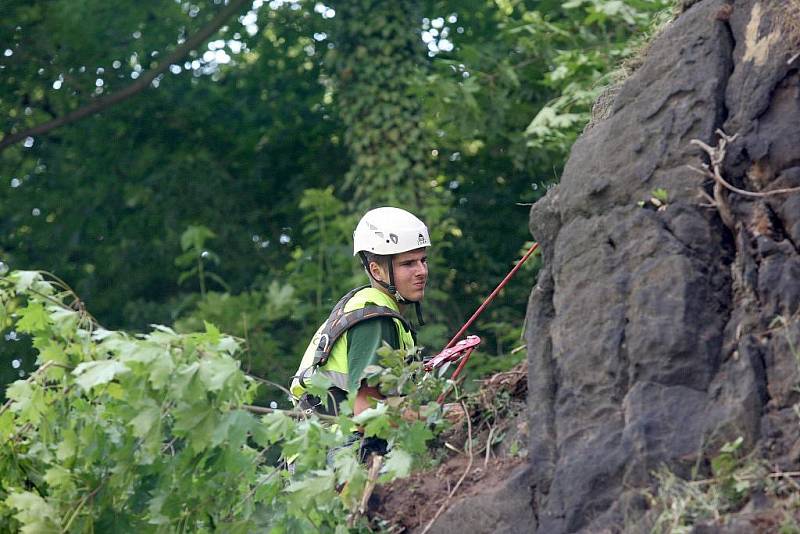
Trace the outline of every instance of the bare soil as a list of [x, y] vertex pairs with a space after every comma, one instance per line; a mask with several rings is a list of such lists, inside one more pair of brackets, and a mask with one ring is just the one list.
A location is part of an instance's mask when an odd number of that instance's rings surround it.
[[[437, 467], [414, 473], [410, 476], [375, 488], [368, 515], [375, 529], [398, 533], [422, 532], [428, 523], [435, 518], [444, 504], [444, 508], [466, 497], [490, 490], [505, 481], [513, 470], [527, 461], [527, 456], [507, 447], [510, 440], [526, 440], [524, 433], [520, 434], [520, 415], [524, 423], [524, 410], [527, 391], [527, 362], [523, 362], [512, 370], [494, 375], [483, 382], [480, 391], [466, 402], [471, 424], [471, 434], [464, 419], [453, 426], [438, 442], [451, 445], [431, 453], [447, 456]], [[469, 453], [462, 450], [471, 435], [473, 447], [471, 464]], [[490, 438], [492, 442], [488, 455], [485, 449]]]
[[[435, 469], [416, 473], [407, 478], [394, 481], [375, 490], [376, 506], [369, 513], [374, 525], [393, 532], [420, 532], [436, 515], [443, 503], [447, 502], [451, 491], [466, 471], [469, 463], [468, 456], [455, 454]], [[526, 457], [501, 457], [490, 459], [487, 464], [480, 458], [473, 458], [473, 464], [460, 486], [448, 504], [456, 500], [488, 490], [502, 483], [516, 467], [527, 461]]]

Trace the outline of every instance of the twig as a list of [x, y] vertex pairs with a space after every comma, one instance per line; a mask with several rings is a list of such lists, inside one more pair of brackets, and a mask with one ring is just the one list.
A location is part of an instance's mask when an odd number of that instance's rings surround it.
[[176, 441], [179, 438], [175, 437], [170, 441], [163, 446], [162, 449], [162, 453], [166, 453], [167, 450], [170, 450], [172, 456], [176, 455], [175, 454], [174, 448], [173, 446]]
[[383, 456], [374, 454], [368, 475], [368, 479], [363, 492], [359, 507], [356, 512], [355, 512], [348, 517], [348, 527], [353, 528], [358, 518], [366, 512], [368, 502], [373, 492], [377, 482], [377, 478], [383, 461]]
[[469, 456], [468, 464], [464, 472], [456, 484], [448, 494], [445, 500], [426, 526], [420, 534], [426, 534], [431, 528], [434, 523], [442, 513], [451, 500], [453, 496], [464, 480], [471, 469], [473, 463], [472, 442], [472, 434], [471, 417], [463, 401], [461, 403], [466, 417], [468, 428], [468, 439], [466, 448]]
[[272, 381], [256, 375], [250, 372], [245, 373], [251, 377], [258, 381], [281, 390], [282, 391], [287, 394], [287, 397], [297, 399], [291, 392], [291, 391], [284, 386], [279, 384]]
[[94, 497], [103, 486], [103, 482], [101, 482], [92, 492], [82, 498], [80, 502], [69, 518], [66, 524], [62, 530], [62, 534], [69, 532], [71, 525], [78, 514], [88, 500]]
[[[800, 477], [800, 471], [790, 471], [786, 472], [774, 472], [763, 475], [753, 474], [747, 475], [733, 476], [737, 480], [751, 481], [765, 478], [775, 479], [784, 478], [795, 478]], [[698, 480], [686, 481], [687, 484], [692, 485], [705, 485], [717, 483], [721, 480], [716, 477], [714, 478], [702, 479]]]
[[[289, 416], [307, 417], [306, 411], [294, 409], [290, 410], [276, 409], [258, 406], [243, 404], [241, 408], [252, 413], [259, 414], [284, 413]], [[337, 417], [325, 414], [315, 413], [315, 414], [319, 419], [334, 422], [339, 420]]]
[[800, 192], [800, 187], [778, 189], [759, 192], [748, 191], [732, 185], [723, 178], [721, 172], [721, 165], [724, 160], [728, 143], [733, 141], [738, 137], [738, 133], [730, 137], [718, 128], [716, 131], [720, 138], [718, 145], [713, 147], [698, 139], [691, 140], [690, 143], [701, 148], [710, 158], [711, 166], [704, 165], [702, 170], [692, 166], [688, 166], [694, 171], [714, 179], [715, 183], [719, 184], [731, 191], [747, 197], [756, 198], [761, 198], [781, 194], [787, 194]]
[[488, 465], [489, 458], [491, 453], [492, 441], [493, 434], [495, 430], [495, 426], [491, 426], [487, 439], [486, 446], [486, 452], [484, 460], [484, 469], [486, 469]]
[[463, 451], [462, 451], [453, 445], [448, 442], [445, 442], [444, 446], [447, 448], [448, 448], [459, 454], [463, 454]]

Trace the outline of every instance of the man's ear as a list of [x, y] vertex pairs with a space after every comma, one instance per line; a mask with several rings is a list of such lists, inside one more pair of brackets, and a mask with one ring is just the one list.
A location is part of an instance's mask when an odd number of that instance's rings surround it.
[[385, 282], [388, 277], [386, 272], [382, 265], [377, 262], [373, 261], [369, 263], [369, 271], [372, 277], [377, 280]]

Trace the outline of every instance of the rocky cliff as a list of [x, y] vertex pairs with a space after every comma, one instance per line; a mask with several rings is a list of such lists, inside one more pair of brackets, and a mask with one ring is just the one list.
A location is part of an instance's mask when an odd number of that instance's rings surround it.
[[536, 520], [529, 530], [544, 533], [647, 529], [647, 504], [641, 491], [653, 485], [652, 473], [663, 465], [685, 477], [723, 443], [742, 437], [745, 447], [784, 469], [798, 467], [800, 422], [791, 408], [799, 402], [800, 298], [800, 192], [780, 191], [800, 187], [800, 4], [795, 2], [701, 0], [689, 6], [652, 43], [642, 65], [616, 90], [609, 108], [575, 143], [560, 183], [532, 208], [529, 228], [544, 250], [544, 266], [529, 301], [528, 322], [531, 504]]

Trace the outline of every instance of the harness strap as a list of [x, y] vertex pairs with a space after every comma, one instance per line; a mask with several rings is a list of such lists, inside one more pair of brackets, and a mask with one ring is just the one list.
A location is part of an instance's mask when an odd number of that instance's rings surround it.
[[[336, 341], [351, 328], [364, 321], [375, 318], [386, 317], [397, 319], [406, 331], [410, 333], [416, 343], [416, 333], [408, 319], [390, 307], [377, 305], [367, 305], [361, 308], [348, 312], [344, 311], [347, 303], [357, 292], [370, 287], [368, 284], [353, 289], [343, 296], [334, 307], [320, 332], [318, 342], [311, 365], [298, 370], [297, 374], [291, 378], [297, 380], [300, 387], [306, 389], [305, 380], [311, 377], [320, 367], [325, 365], [328, 361]], [[345, 389], [346, 386], [336, 385]]]
[[313, 367], [319, 367], [326, 364], [336, 341], [351, 328], [364, 321], [375, 318], [388, 317], [399, 320], [405, 329], [409, 332], [413, 332], [410, 322], [402, 315], [389, 307], [376, 305], [370, 305], [345, 313], [343, 311], [344, 305], [340, 310], [337, 304], [330, 316], [327, 325], [320, 337], [320, 341], [314, 356]]

